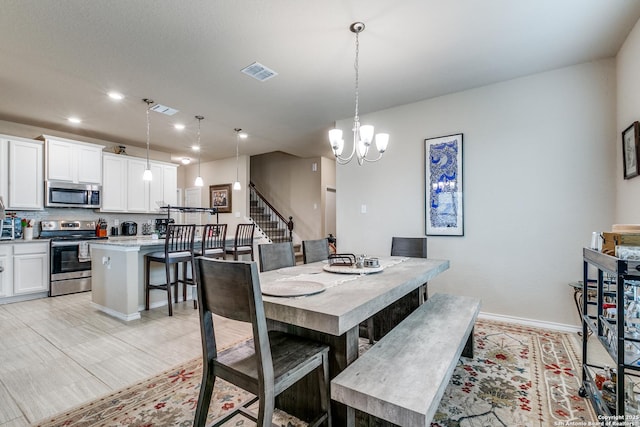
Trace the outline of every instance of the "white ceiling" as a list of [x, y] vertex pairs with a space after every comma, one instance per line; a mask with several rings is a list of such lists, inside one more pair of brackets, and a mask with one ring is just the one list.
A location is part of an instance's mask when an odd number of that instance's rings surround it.
[[[343, 0], [0, 0], [0, 119], [142, 147], [146, 144], [145, 97], [179, 110], [172, 118], [151, 112], [151, 148], [172, 153], [172, 157], [195, 156], [189, 149], [196, 139], [197, 115], [203, 115], [202, 128], [203, 160], [235, 156], [235, 127], [243, 128], [251, 136], [241, 143], [241, 153], [250, 155], [279, 150], [302, 156], [330, 155], [326, 134], [336, 120], [353, 116], [355, 36], [347, 29], [353, 21], [363, 21], [367, 28], [360, 36], [360, 109], [365, 113], [578, 63], [614, 56], [640, 15], [640, 0], [631, 0]], [[239, 71], [256, 60], [279, 73], [275, 78], [259, 83]], [[116, 104], [104, 94], [111, 89], [121, 91], [127, 98]], [[70, 114], [81, 117], [84, 123], [74, 126], [65, 121]], [[178, 121], [188, 126], [181, 134], [171, 126]]]

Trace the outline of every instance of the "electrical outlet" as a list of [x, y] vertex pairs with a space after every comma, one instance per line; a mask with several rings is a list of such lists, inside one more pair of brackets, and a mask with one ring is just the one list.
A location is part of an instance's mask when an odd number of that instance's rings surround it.
[[116, 227], [120, 225], [120, 223], [119, 219], [114, 219], [114, 226], [116, 226]]
[[361, 207], [361, 212], [362, 214], [366, 214], [367, 212], [367, 206], [366, 204], [362, 204]]

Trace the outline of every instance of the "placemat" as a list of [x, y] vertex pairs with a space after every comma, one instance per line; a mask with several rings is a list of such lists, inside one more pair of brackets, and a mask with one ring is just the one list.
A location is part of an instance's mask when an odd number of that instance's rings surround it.
[[279, 297], [295, 297], [313, 295], [324, 291], [326, 287], [322, 284], [317, 282], [305, 281], [285, 280], [287, 281], [277, 281], [261, 286], [261, 291], [263, 295]]

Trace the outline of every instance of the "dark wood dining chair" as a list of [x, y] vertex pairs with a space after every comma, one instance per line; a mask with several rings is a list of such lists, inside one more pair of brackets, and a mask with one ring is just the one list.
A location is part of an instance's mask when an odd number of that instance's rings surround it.
[[325, 260], [327, 260], [329, 256], [329, 243], [327, 238], [322, 239], [310, 240], [302, 240], [303, 260], [305, 264]]
[[227, 229], [227, 224], [206, 224], [203, 229], [202, 240], [200, 249], [195, 251], [195, 256], [204, 256], [210, 258], [224, 258], [225, 254], [225, 245]]
[[[185, 225], [168, 224], [166, 233], [164, 251], [152, 252], [144, 256], [145, 262], [144, 275], [145, 279], [145, 310], [149, 310], [150, 291], [156, 289], [167, 291], [167, 297], [169, 316], [172, 316], [173, 312], [171, 294], [171, 287], [175, 285], [175, 302], [178, 303], [178, 287], [179, 283], [183, 283], [183, 296], [186, 301], [186, 285], [196, 285], [193, 280], [187, 278], [186, 270], [191, 264], [192, 278], [195, 277], [194, 262], [194, 254], [195, 224]], [[161, 284], [150, 284], [150, 268], [152, 262], [161, 263], [165, 265], [165, 283]], [[183, 263], [183, 277], [179, 280], [178, 264]], [[172, 280], [171, 267], [174, 266], [175, 280]], [[197, 302], [194, 298], [194, 309], [197, 308]]]
[[[427, 237], [392, 237], [391, 252], [391, 256], [400, 256], [418, 258], [427, 258]], [[419, 304], [423, 304], [428, 298], [428, 292], [427, 285], [426, 283], [420, 286]]]
[[295, 265], [295, 255], [292, 242], [282, 242], [278, 243], [262, 244], [258, 245], [258, 251], [260, 267], [260, 271], [263, 272], [269, 271], [285, 267], [290, 267]]
[[[215, 382], [218, 377], [256, 395], [259, 402], [258, 415], [246, 409], [255, 399], [228, 415], [215, 421], [214, 426], [220, 425], [239, 413], [255, 422], [260, 426], [271, 426], [276, 396], [307, 375], [315, 372], [319, 379], [318, 397], [322, 412], [308, 426], [317, 426], [325, 422], [331, 427], [329, 386], [328, 346], [303, 338], [276, 331], [268, 331], [256, 262], [218, 260], [199, 257], [196, 261], [197, 289], [200, 305], [199, 312], [203, 353], [203, 374], [193, 426], [205, 426], [206, 419]], [[224, 350], [217, 349], [213, 314], [234, 320], [252, 324], [253, 338]]]
[[238, 255], [250, 254], [252, 262], [254, 259], [253, 240], [255, 229], [255, 224], [251, 223], [246, 224], [237, 224], [233, 247], [229, 247], [225, 249], [225, 253], [233, 256], [233, 260], [238, 260]]
[[[404, 319], [420, 305], [424, 303], [428, 298], [427, 285], [426, 283], [420, 286], [417, 291], [417, 297], [415, 291], [397, 301], [360, 324], [359, 331], [359, 335], [368, 339], [372, 345], [375, 341], [376, 335], [379, 339]], [[427, 258], [427, 237], [392, 237], [391, 252], [391, 256], [398, 256], [420, 258]]]

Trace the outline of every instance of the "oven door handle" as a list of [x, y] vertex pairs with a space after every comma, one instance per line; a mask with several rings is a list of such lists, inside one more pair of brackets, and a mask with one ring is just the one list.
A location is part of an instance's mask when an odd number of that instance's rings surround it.
[[51, 245], [52, 248], [56, 247], [71, 246], [79, 246], [81, 242], [82, 243], [87, 242], [85, 241], [67, 241], [69, 242], [61, 241], [53, 241], [52, 240]]

